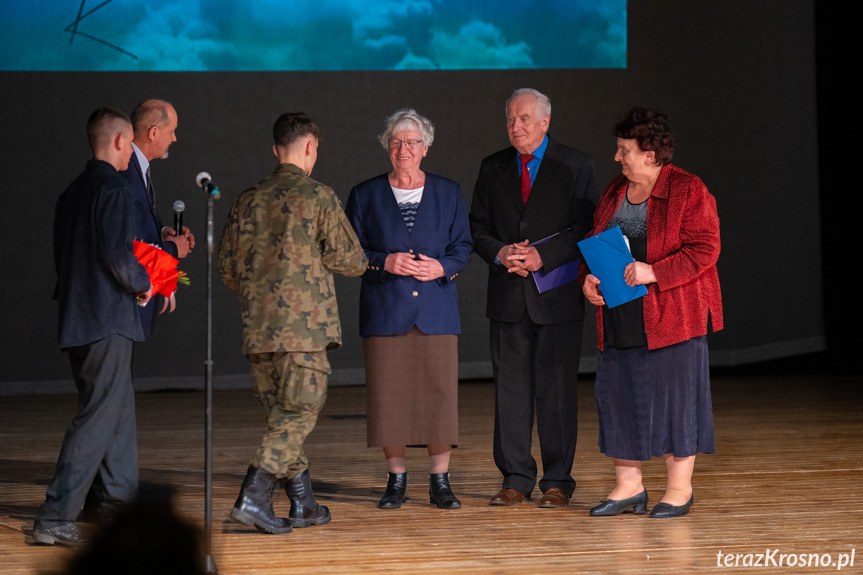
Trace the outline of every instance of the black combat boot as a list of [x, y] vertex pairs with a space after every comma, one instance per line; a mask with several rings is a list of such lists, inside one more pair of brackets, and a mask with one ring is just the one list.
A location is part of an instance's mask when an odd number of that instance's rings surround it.
[[401, 507], [406, 498], [407, 472], [399, 473], [394, 473], [390, 472], [388, 475], [387, 487], [385, 493], [378, 503], [378, 507], [382, 509], [396, 509]]
[[276, 534], [288, 533], [292, 531], [291, 523], [285, 518], [276, 517], [273, 510], [272, 495], [277, 479], [274, 475], [250, 465], [237, 500], [229, 518], [236, 521], [256, 528], [260, 531]]
[[429, 488], [430, 503], [442, 509], [457, 509], [461, 507], [461, 503], [452, 492], [449, 482], [449, 473], [439, 473], [435, 474], [430, 474], [430, 490]]
[[286, 493], [291, 501], [291, 507], [289, 521], [292, 527], [304, 528], [314, 525], [325, 525], [331, 521], [331, 515], [328, 507], [318, 504], [314, 497], [311, 486], [309, 470], [307, 469], [291, 480], [284, 480]]

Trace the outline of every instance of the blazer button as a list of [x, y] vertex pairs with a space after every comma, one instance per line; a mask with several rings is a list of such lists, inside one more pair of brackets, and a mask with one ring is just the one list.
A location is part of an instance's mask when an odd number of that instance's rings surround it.
[[411, 249], [409, 249], [409, 253], [412, 254], [415, 252]]
[[419, 296], [418, 295], [418, 291], [413, 291], [412, 294], [415, 297]]

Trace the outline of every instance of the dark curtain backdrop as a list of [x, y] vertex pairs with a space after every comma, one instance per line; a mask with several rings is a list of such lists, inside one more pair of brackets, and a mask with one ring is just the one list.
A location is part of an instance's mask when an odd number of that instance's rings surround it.
[[[825, 347], [822, 288], [817, 135], [814, 8], [812, 1], [746, 1], [698, 2], [662, 0], [629, 3], [628, 67], [624, 70], [549, 70], [408, 72], [229, 73], [0, 73], [4, 141], [0, 182], [5, 201], [0, 216], [3, 260], [0, 394], [26, 389], [34, 392], [70, 384], [68, 359], [57, 351], [51, 237], [54, 200], [90, 157], [83, 128], [91, 110], [108, 104], [130, 110], [142, 99], [157, 97], [172, 101], [179, 114], [178, 140], [167, 160], [154, 160], [152, 172], [163, 220], [170, 220], [172, 203], [179, 198], [186, 203], [186, 222], [196, 233], [198, 248], [180, 266], [191, 276], [192, 287], [180, 288], [176, 313], [160, 318], [153, 339], [136, 347], [135, 376], [142, 387], [184, 387], [202, 384], [205, 347], [205, 198], [193, 181], [199, 171], [208, 170], [223, 192], [216, 206], [216, 243], [232, 199], [243, 189], [266, 176], [273, 168], [271, 125], [280, 112], [301, 110], [315, 118], [324, 133], [313, 177], [334, 187], [344, 203], [352, 185], [389, 169], [387, 156], [376, 140], [384, 118], [398, 107], [413, 107], [436, 123], [436, 139], [422, 167], [460, 182], [469, 203], [481, 158], [507, 145], [503, 104], [514, 88], [534, 87], [549, 95], [553, 106], [550, 134], [593, 155], [601, 187], [619, 172], [610, 127], [633, 104], [660, 108], [669, 114], [677, 141], [674, 163], [700, 176], [718, 201], [723, 243], [719, 266], [724, 299], [726, 330], [710, 337], [712, 364], [733, 365], [821, 350]], [[485, 377], [491, 374], [485, 313], [486, 265], [478, 257], [458, 279], [463, 330], [459, 345], [462, 377]], [[247, 379], [248, 365], [240, 352], [239, 307], [217, 278], [214, 282], [215, 369], [218, 385], [232, 385]], [[337, 283], [345, 346], [331, 355], [336, 383], [362, 382], [362, 352], [357, 330], [359, 280], [340, 278]], [[595, 367], [595, 329], [589, 312], [582, 369]], [[793, 286], [775, 280], [794, 276]]]

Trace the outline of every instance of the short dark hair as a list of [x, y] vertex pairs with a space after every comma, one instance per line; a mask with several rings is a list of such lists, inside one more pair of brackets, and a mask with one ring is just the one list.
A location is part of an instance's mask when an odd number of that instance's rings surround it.
[[134, 109], [131, 115], [131, 122], [136, 133], [142, 133], [147, 131], [154, 126], [164, 126], [169, 120], [168, 108], [172, 105], [167, 101], [155, 99], [149, 99], [137, 105]]
[[614, 127], [612, 132], [616, 137], [624, 139], [635, 139], [642, 151], [654, 151], [656, 162], [660, 165], [671, 163], [675, 143], [667, 115], [663, 112], [654, 109], [639, 107], [633, 107]]
[[304, 136], [311, 135], [317, 140], [321, 141], [321, 133], [319, 128], [311, 118], [302, 112], [284, 113], [275, 122], [273, 128], [273, 134], [275, 145], [285, 148], [289, 146]]
[[103, 149], [108, 146], [113, 138], [118, 134], [130, 129], [132, 124], [129, 116], [119, 109], [108, 107], [103, 107], [94, 111], [90, 116], [87, 123], [87, 131], [88, 141], [93, 152]]

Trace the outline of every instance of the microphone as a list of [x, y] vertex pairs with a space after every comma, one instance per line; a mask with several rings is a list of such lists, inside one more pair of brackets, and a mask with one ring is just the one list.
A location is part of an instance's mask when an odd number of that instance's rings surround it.
[[178, 200], [173, 203], [174, 217], [174, 228], [177, 236], [182, 235], [183, 219], [183, 213], [185, 209], [185, 205], [183, 201]]
[[210, 174], [207, 172], [200, 172], [196, 177], [196, 184], [207, 193], [212, 195], [216, 199], [220, 199], [220, 192], [215, 184], [212, 182]]

